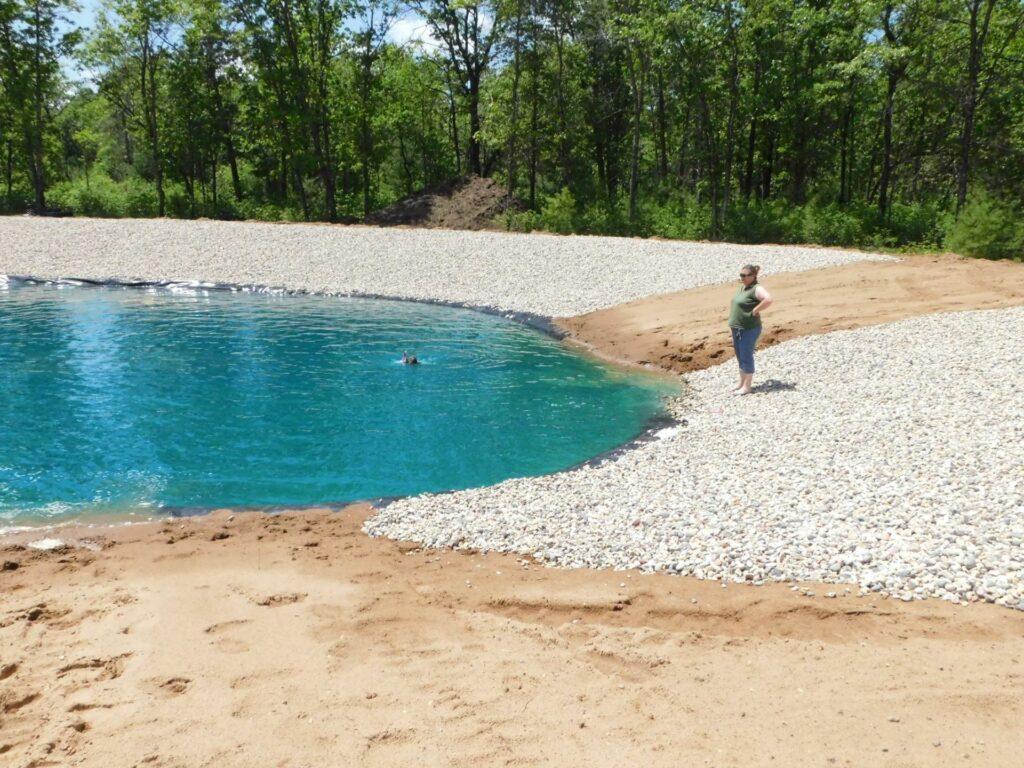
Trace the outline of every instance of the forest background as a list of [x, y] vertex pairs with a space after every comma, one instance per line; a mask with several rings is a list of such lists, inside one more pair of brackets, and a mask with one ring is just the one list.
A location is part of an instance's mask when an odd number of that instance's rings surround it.
[[942, 249], [991, 258], [1024, 258], [1024, 0], [495, 0], [109, 0], [82, 10], [66, 0], [0, 0], [0, 213], [59, 212], [95, 216], [354, 221], [413, 192], [469, 175], [492, 177], [517, 201], [498, 223], [510, 229], [760, 242], [803, 242], [885, 249]]

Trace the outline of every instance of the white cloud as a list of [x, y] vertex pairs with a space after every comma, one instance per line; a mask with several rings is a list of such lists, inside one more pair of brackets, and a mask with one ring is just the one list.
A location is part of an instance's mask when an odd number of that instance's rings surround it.
[[416, 15], [406, 15], [398, 18], [392, 23], [387, 35], [388, 42], [398, 45], [424, 46], [431, 48], [438, 48], [442, 45], [431, 33], [430, 28], [424, 20]]

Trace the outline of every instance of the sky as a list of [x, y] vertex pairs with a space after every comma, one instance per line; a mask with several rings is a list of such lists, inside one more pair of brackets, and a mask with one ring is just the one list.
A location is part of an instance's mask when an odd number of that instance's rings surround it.
[[[387, 37], [392, 42], [400, 45], [413, 44], [434, 48], [438, 47], [438, 42], [430, 33], [423, 19], [411, 12], [405, 12], [394, 21]], [[80, 29], [92, 28], [100, 8], [102, 0], [78, 0], [79, 8], [67, 14], [69, 22]], [[80, 83], [90, 81], [92, 73], [73, 60], [67, 59], [62, 62], [66, 76]]]
[[[429, 33], [423, 20], [414, 14], [406, 12], [395, 21], [388, 36], [390, 41], [400, 44], [415, 42], [420, 42], [430, 45], [436, 45], [436, 41]], [[78, 0], [80, 8], [68, 14], [71, 23], [79, 27], [92, 27], [102, 0]]]

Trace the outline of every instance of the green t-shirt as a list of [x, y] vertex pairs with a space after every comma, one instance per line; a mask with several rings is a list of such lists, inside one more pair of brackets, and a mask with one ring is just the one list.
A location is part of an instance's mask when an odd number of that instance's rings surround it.
[[744, 329], [752, 329], [761, 327], [761, 320], [759, 316], [754, 316], [751, 311], [761, 302], [756, 296], [757, 281], [746, 287], [741, 287], [732, 299], [729, 317], [729, 326]]

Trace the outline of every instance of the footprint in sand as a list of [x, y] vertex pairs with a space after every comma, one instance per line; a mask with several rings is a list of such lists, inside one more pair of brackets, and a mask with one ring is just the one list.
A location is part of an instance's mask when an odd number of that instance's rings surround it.
[[0, 697], [0, 710], [5, 714], [9, 714], [17, 711], [30, 704], [40, 698], [40, 694], [36, 692], [20, 695], [16, 691], [6, 696]]
[[306, 593], [291, 592], [273, 593], [255, 593], [243, 587], [232, 584], [229, 588], [231, 591], [244, 597], [257, 606], [266, 607], [277, 607], [297, 603], [302, 601], [307, 597]]
[[184, 677], [177, 676], [169, 678], [160, 677], [147, 679], [145, 686], [150, 692], [166, 698], [175, 697], [185, 693], [188, 690], [192, 683], [191, 679]]
[[303, 601], [306, 596], [304, 593], [279, 593], [253, 598], [256, 605], [266, 607], [274, 607], [292, 604]]
[[117, 679], [123, 674], [127, 660], [132, 654], [128, 652], [120, 655], [104, 658], [97, 657], [80, 659], [60, 668], [57, 673], [57, 677], [63, 682], [65, 695], [88, 687], [98, 682]]
[[172, 695], [179, 695], [185, 693], [191, 684], [191, 679], [180, 677], [173, 677], [160, 684], [160, 688], [168, 693]]
[[235, 654], [249, 652], [250, 646], [243, 641], [234, 638], [226, 637], [221, 637], [213, 643], [214, 647], [224, 653]]
[[250, 646], [244, 641], [225, 635], [229, 632], [252, 622], [245, 619], [223, 621], [211, 625], [204, 630], [204, 632], [217, 638], [210, 643], [223, 653], [243, 653], [250, 650]]
[[232, 620], [216, 623], [209, 626], [204, 630], [205, 633], [214, 635], [223, 633], [233, 628], [241, 626], [250, 623], [250, 620], [244, 619], [240, 619], [238, 620]]

